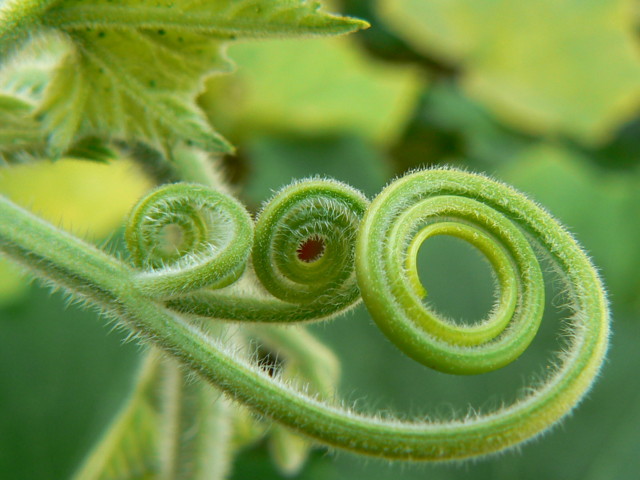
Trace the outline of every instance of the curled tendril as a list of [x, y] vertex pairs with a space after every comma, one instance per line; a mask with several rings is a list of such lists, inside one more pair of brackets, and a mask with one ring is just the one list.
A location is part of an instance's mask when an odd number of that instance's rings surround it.
[[[211, 370], [211, 378], [232, 394], [262, 412], [328, 444], [371, 455], [419, 460], [452, 460], [499, 451], [539, 434], [565, 416], [590, 388], [603, 361], [608, 341], [608, 307], [602, 284], [590, 260], [567, 231], [543, 209], [512, 188], [482, 176], [454, 170], [430, 170], [413, 173], [390, 184], [369, 206], [363, 195], [336, 181], [312, 180], [296, 183], [278, 193], [264, 208], [256, 224], [252, 258], [255, 275], [269, 294], [247, 287], [212, 290], [236, 280], [249, 254], [251, 227], [221, 207], [228, 203], [241, 219], [249, 218], [236, 202], [200, 192], [195, 203], [168, 199], [159, 203], [187, 214], [184, 222], [172, 213], [160, 214], [151, 200], [166, 190], [160, 190], [141, 202], [131, 219], [134, 225], [152, 223], [148, 233], [136, 233], [131, 225], [126, 233], [135, 262], [152, 270], [138, 276], [146, 292], [157, 288], [169, 308], [201, 317], [258, 322], [291, 322], [325, 318], [354, 304], [360, 295], [381, 330], [405, 353], [428, 366], [450, 373], [467, 374], [486, 372], [510, 363], [522, 353], [537, 331], [544, 305], [544, 284], [535, 252], [542, 252], [560, 274], [573, 312], [568, 346], [546, 382], [512, 404], [495, 412], [448, 422], [431, 421], [405, 422], [369, 417], [312, 399], [250, 372], [247, 367], [220, 352], [221, 363], [239, 374], [237, 381]], [[485, 255], [497, 275], [498, 301], [486, 319], [474, 326], [462, 326], [443, 319], [421, 301], [425, 293], [416, 271], [416, 256], [421, 243], [434, 235], [449, 235], [464, 239]], [[223, 248], [234, 248], [234, 258], [243, 259], [227, 271], [214, 261], [195, 262], [215, 266], [206, 281], [195, 281], [192, 260]], [[223, 237], [186, 233], [174, 251], [152, 243], [153, 237], [162, 237], [168, 224], [199, 232], [212, 225]], [[213, 249], [199, 244], [209, 238], [225, 238]], [[195, 186], [172, 186], [167, 191], [181, 194]], [[177, 285], [186, 277], [186, 286]]]
[[[145, 290], [168, 299], [167, 305], [174, 309], [202, 317], [239, 321], [274, 322], [278, 323], [326, 318], [354, 305], [360, 298], [355, 272], [355, 239], [360, 220], [369, 202], [360, 192], [334, 180], [311, 179], [292, 184], [276, 194], [264, 207], [256, 221], [254, 238], [245, 212], [235, 200], [201, 186], [177, 184], [159, 189], [140, 202], [131, 215], [126, 236], [132, 256], [137, 264], [153, 269], [138, 276]], [[261, 284], [243, 289], [215, 291], [234, 282], [242, 272], [250, 251], [256, 276]], [[169, 234], [180, 237], [180, 244], [166, 246]], [[263, 287], [270, 295], [260, 294]], [[201, 275], [207, 278], [200, 281], [196, 278]]]
[[368, 204], [362, 194], [341, 183], [324, 180], [310, 180], [292, 185], [281, 192], [265, 205], [256, 224], [254, 249], [252, 258], [256, 274], [266, 289], [275, 297], [291, 303], [308, 303], [324, 297], [342, 297], [341, 303], [352, 303], [359, 295], [355, 274], [355, 238], [360, 221]]
[[135, 264], [145, 270], [136, 277], [139, 289], [154, 297], [170, 297], [206, 287], [220, 288], [235, 282], [244, 271], [252, 241], [253, 224], [245, 208], [236, 200], [229, 196], [196, 184], [174, 184], [159, 188], [148, 195], [135, 206], [130, 216], [125, 235], [128, 248]]
[[[502, 367], [517, 358], [533, 340], [541, 320], [544, 306], [544, 282], [538, 262], [524, 231], [517, 226], [529, 227], [517, 213], [508, 210], [523, 202], [515, 202], [514, 191], [484, 178], [453, 171], [430, 171], [410, 175], [392, 184], [379, 195], [368, 210], [358, 237], [358, 277], [365, 303], [380, 329], [406, 354], [431, 368], [450, 373], [469, 374], [482, 373]], [[435, 235], [449, 235], [465, 240], [483, 253], [494, 269], [499, 285], [499, 300], [488, 318], [476, 325], [457, 325], [444, 319], [421, 302], [425, 293], [418, 277], [416, 262], [418, 250], [423, 241]]]

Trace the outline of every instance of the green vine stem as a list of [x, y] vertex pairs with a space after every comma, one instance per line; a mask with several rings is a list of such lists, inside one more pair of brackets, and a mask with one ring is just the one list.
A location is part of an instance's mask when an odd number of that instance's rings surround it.
[[[273, 378], [229, 346], [207, 334], [200, 324], [173, 310], [139, 285], [140, 274], [100, 251], [46, 223], [4, 199], [0, 200], [0, 250], [56, 285], [63, 286], [115, 316], [145, 340], [156, 345], [232, 397], [260, 413], [327, 444], [360, 453], [395, 459], [428, 460], [454, 460], [505, 450], [548, 429], [574, 408], [591, 386], [603, 360], [608, 344], [609, 316], [604, 290], [594, 267], [577, 243], [555, 219], [521, 194], [503, 184], [478, 175], [452, 170], [431, 170], [414, 173], [391, 184], [371, 205], [360, 225], [355, 250], [357, 277], [365, 302], [384, 332], [412, 356], [421, 358], [427, 350], [425, 363], [434, 364], [462, 352], [491, 368], [506, 361], [500, 354], [503, 342], [523, 346], [534, 329], [542, 296], [537, 289], [538, 267], [524, 264], [531, 251], [521, 243], [526, 237], [554, 263], [564, 281], [573, 313], [569, 320], [572, 329], [566, 350], [548, 379], [515, 403], [493, 412], [451, 421], [426, 420], [404, 421], [365, 415], [300, 391], [278, 378]], [[479, 247], [496, 269], [502, 300], [469, 341], [461, 339], [462, 329], [445, 323], [421, 304], [414, 303], [423, 293], [416, 282], [415, 264], [416, 242], [435, 234], [456, 235]], [[459, 360], [456, 367], [440, 367], [459, 373], [471, 373], [470, 360]], [[437, 327], [433, 339], [425, 339], [424, 325]], [[513, 222], [521, 233], [510, 230], [502, 231], [503, 220]], [[513, 309], [515, 319], [503, 328], [502, 317]], [[506, 281], [507, 272], [518, 272], [521, 280]], [[298, 249], [290, 249], [288, 255], [302, 262]], [[404, 254], [393, 253], [394, 244], [406, 250]], [[394, 271], [398, 273], [397, 286], [390, 285]], [[292, 246], [285, 237], [274, 245]], [[486, 343], [487, 353], [476, 353], [477, 348]], [[399, 338], [403, 330], [411, 335], [407, 340]], [[231, 286], [218, 291], [220, 299], [226, 290], [236, 288]], [[386, 265], [387, 261], [402, 262], [394, 267]], [[331, 254], [328, 239], [324, 255]], [[505, 244], [490, 247], [489, 240]], [[399, 313], [412, 303], [407, 315]], [[279, 252], [270, 254], [277, 264]], [[282, 236], [293, 237], [288, 228]], [[433, 318], [424, 321], [425, 312]], [[491, 213], [480, 204], [500, 214]], [[458, 230], [450, 223], [461, 224]], [[293, 319], [282, 317], [282, 323]]]

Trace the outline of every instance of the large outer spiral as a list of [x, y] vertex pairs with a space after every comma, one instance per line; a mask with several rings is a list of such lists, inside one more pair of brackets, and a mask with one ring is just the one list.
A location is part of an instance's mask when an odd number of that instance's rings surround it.
[[125, 234], [127, 245], [135, 264], [144, 270], [137, 278], [139, 288], [150, 295], [157, 297], [170, 297], [207, 287], [220, 288], [235, 282], [244, 270], [251, 247], [253, 224], [245, 208], [236, 200], [229, 196], [200, 185], [181, 183], [161, 187], [145, 197], [135, 206], [130, 215]]
[[[528, 346], [536, 334], [544, 309], [544, 283], [538, 262], [529, 241], [538, 225], [532, 223], [519, 207], [532, 203], [509, 187], [480, 176], [453, 170], [429, 170], [415, 173], [392, 183], [374, 200], [363, 221], [358, 238], [357, 272], [363, 298], [370, 313], [383, 332], [405, 353], [429, 367], [449, 373], [464, 374], [482, 373], [502, 367], [517, 358]], [[493, 268], [498, 284], [498, 301], [486, 319], [474, 325], [459, 325], [443, 318], [422, 302], [424, 293], [416, 269], [417, 252], [423, 241], [435, 235], [450, 235], [466, 241], [483, 253]]]

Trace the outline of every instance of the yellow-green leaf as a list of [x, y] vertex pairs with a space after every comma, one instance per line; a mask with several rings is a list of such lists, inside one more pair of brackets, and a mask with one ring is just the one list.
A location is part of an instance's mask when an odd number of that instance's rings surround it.
[[640, 99], [640, 64], [638, 60], [632, 1], [628, 0], [572, 0], [568, 1], [540, 0], [533, 2], [512, 0], [382, 0], [383, 13], [395, 30], [418, 49], [460, 63], [463, 71], [463, 82], [467, 91], [505, 120], [525, 130], [535, 133], [566, 133], [582, 141], [592, 143], [605, 140], [617, 126], [634, 112]]
[[[239, 64], [229, 88], [215, 89], [215, 85], [200, 99], [202, 106], [219, 122], [230, 122], [229, 116], [235, 120], [236, 136], [241, 137], [272, 131], [296, 132], [306, 134], [329, 134], [350, 132], [383, 144], [391, 143], [396, 139], [412, 111], [422, 79], [415, 68], [400, 66], [390, 67], [369, 58], [349, 37], [294, 41], [273, 41], [256, 44], [235, 44], [230, 51]], [[222, 104], [222, 109], [216, 106], [221, 96], [233, 97], [233, 105]]]
[[39, 124], [33, 116], [33, 105], [26, 100], [20, 97], [0, 93], [0, 163], [18, 163], [44, 149], [45, 139]]
[[151, 185], [131, 163], [124, 161], [117, 161], [107, 165], [66, 159], [53, 163], [35, 163], [0, 169], [0, 193], [29, 208], [40, 216], [86, 238], [95, 239], [103, 238], [122, 222], [130, 208]]

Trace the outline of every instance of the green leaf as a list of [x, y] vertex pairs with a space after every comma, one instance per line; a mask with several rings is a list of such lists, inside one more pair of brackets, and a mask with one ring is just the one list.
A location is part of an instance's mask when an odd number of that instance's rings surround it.
[[17, 267], [4, 259], [0, 259], [0, 308], [9, 305], [16, 304], [23, 300], [27, 295], [28, 292], [26, 279], [22, 273]]
[[[230, 50], [234, 58], [238, 59], [239, 68], [231, 84], [219, 91], [213, 86], [200, 98], [200, 103], [220, 123], [235, 119], [236, 137], [252, 136], [257, 132], [290, 131], [307, 134], [353, 133], [383, 144], [393, 143], [411, 112], [422, 80], [417, 69], [405, 66], [390, 67], [365, 55], [351, 38], [306, 39], [298, 42], [284, 41], [234, 45]], [[237, 96], [230, 105], [219, 106], [221, 96], [233, 97], [234, 92]]]
[[[60, 38], [52, 37], [47, 43], [36, 41], [23, 51], [20, 59], [4, 66], [0, 72], [0, 162], [11, 163], [23, 163], [30, 160], [45, 157], [48, 149], [47, 136], [41, 121], [36, 114], [36, 109], [41, 100], [48, 81], [61, 57], [64, 53], [64, 43]], [[116, 154], [106, 144], [103, 139], [96, 137], [85, 137], [76, 140], [65, 152], [63, 156], [104, 162], [116, 158]]]
[[347, 182], [371, 197], [380, 191], [391, 174], [390, 167], [386, 157], [361, 138], [342, 135], [325, 137], [265, 136], [258, 136], [246, 145], [246, 154], [251, 162], [250, 175], [244, 193], [250, 204], [258, 205], [271, 196], [274, 191], [296, 178], [315, 175], [332, 177]]
[[72, 480], [102, 480], [157, 479], [163, 478], [199, 480], [216, 480], [225, 478], [233, 451], [227, 441], [230, 435], [230, 404], [222, 397], [221, 393], [203, 381], [187, 377], [175, 362], [163, 358], [158, 351], [152, 350], [147, 356], [138, 375], [135, 389], [108, 427], [102, 438], [86, 458]]
[[11, 163], [21, 163], [44, 149], [45, 139], [39, 124], [33, 116], [33, 105], [21, 98], [0, 93], [0, 162]]
[[[48, 136], [50, 154], [60, 156], [78, 136], [103, 136], [141, 140], [166, 151], [175, 143], [181, 141], [212, 151], [229, 152], [233, 148], [211, 126], [195, 102], [205, 76], [230, 71], [231, 65], [224, 55], [224, 44], [235, 39], [347, 33], [365, 27], [366, 22], [333, 16], [318, 11], [319, 3], [296, 0], [239, 0], [163, 1], [151, 3], [138, 0], [129, 0], [116, 3], [105, 0], [89, 3], [76, 0], [62, 0], [43, 9], [42, 16], [36, 24], [44, 31], [63, 33], [67, 43], [67, 52], [47, 88], [39, 113]], [[19, 23], [18, 19], [0, 16], [0, 33], [8, 29], [7, 22]]]
[[146, 359], [141, 369], [135, 390], [111, 424], [101, 440], [74, 475], [73, 480], [110, 480], [135, 478], [144, 479], [152, 478], [158, 469], [158, 452], [161, 442], [160, 420], [161, 406], [158, 401], [157, 391], [160, 378], [160, 357], [156, 354], [151, 354]]
[[398, 171], [405, 171], [413, 168], [441, 164], [462, 163], [465, 168], [486, 169], [500, 163], [509, 162], [524, 148], [535, 139], [507, 126], [500, 122], [484, 108], [462, 93], [456, 82], [438, 81], [426, 90], [415, 110], [414, 116], [407, 125], [402, 138], [393, 148], [392, 159], [397, 166]]
[[381, 3], [384, 14], [396, 32], [420, 50], [461, 64], [464, 73], [462, 80], [468, 92], [504, 119], [524, 130], [534, 133], [566, 133], [584, 142], [593, 143], [605, 140], [619, 124], [635, 112], [640, 92], [640, 63], [637, 58], [632, 2], [628, 0], [575, 0], [560, 2], [549, 0], [530, 2], [494, 0], [480, 2], [472, 0], [386, 0]]
[[223, 397], [221, 392], [203, 380], [191, 376], [186, 372], [172, 359], [164, 358], [162, 362], [163, 372], [163, 380], [161, 392], [162, 408], [160, 419], [161, 430], [159, 448], [155, 456], [158, 469], [157, 479], [188, 480], [223, 480], [227, 477], [235, 451], [229, 440], [232, 434], [231, 427], [232, 408], [230, 402]]
[[73, 46], [52, 79], [40, 109], [45, 129], [52, 134], [49, 139], [52, 155], [58, 156], [69, 147], [77, 135], [107, 135], [118, 138], [143, 140], [156, 147], [163, 148], [179, 140], [190, 142], [207, 150], [228, 151], [232, 148], [210, 126], [191, 98], [198, 92], [201, 77], [212, 70], [229, 71], [230, 67], [221, 54], [221, 41], [213, 41], [198, 33], [162, 34], [157, 31], [142, 31], [130, 30], [118, 31], [89, 29], [72, 33]]

